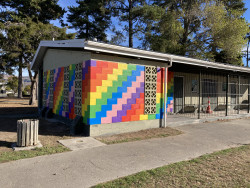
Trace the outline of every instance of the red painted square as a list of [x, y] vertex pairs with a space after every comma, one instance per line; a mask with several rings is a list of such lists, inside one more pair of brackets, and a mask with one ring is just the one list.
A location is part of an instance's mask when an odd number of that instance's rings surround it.
[[91, 79], [96, 79], [96, 75], [98, 74], [95, 73], [91, 73], [90, 78]]
[[139, 109], [140, 107], [140, 105], [138, 104], [132, 104], [131, 107], [133, 109]]
[[108, 66], [108, 62], [102, 61], [97, 61], [97, 65], [98, 67], [107, 68]]
[[122, 122], [126, 122], [131, 121], [131, 120], [130, 116], [122, 116]]
[[130, 109], [132, 110], [127, 110], [127, 116], [131, 116], [135, 114], [135, 109]]
[[137, 98], [136, 101], [137, 104], [144, 103], [144, 98]]

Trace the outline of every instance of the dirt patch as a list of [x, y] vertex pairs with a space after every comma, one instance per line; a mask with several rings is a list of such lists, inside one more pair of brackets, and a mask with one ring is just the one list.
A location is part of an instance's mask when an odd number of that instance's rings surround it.
[[124, 133], [110, 136], [106, 136], [94, 137], [98, 140], [106, 144], [112, 144], [124, 142], [128, 142], [132, 141], [149, 139], [154, 138], [158, 138], [172, 136], [178, 135], [183, 133], [182, 132], [176, 129], [170, 128], [171, 127], [167, 127], [165, 128], [158, 128], [143, 130], [135, 132], [128, 133]]
[[[48, 147], [61, 145], [57, 142], [59, 140], [73, 138], [70, 134], [69, 128], [64, 124], [57, 122], [58, 123], [50, 122], [49, 122], [45, 120], [39, 120], [39, 139], [43, 145], [44, 146], [48, 146]], [[16, 142], [17, 138], [17, 130], [16, 126], [17, 122], [18, 119], [12, 119], [0, 118], [0, 153], [8, 151], [12, 151], [11, 147], [12, 143]]]
[[0, 115], [5, 115], [22, 114], [33, 114], [38, 112], [37, 105], [29, 105], [29, 98], [24, 98], [20, 99], [16, 98], [0, 98]]
[[[63, 139], [74, 138], [70, 134], [69, 127], [62, 123], [56, 122], [51, 122], [41, 119], [39, 122], [39, 139], [43, 145], [43, 146], [48, 147], [52, 147], [60, 145], [57, 141]], [[29, 99], [27, 98], [20, 99], [16, 98], [0, 98], [0, 115], [31, 114], [37, 114], [37, 106], [32, 106], [28, 105]], [[12, 151], [11, 147], [12, 143], [16, 142], [17, 138], [17, 122], [18, 118], [0, 118], [0, 154], [7, 151]]]

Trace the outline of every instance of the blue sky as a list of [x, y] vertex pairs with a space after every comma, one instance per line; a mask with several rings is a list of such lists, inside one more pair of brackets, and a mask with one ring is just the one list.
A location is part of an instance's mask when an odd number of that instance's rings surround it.
[[[59, 2], [58, 2], [60, 6], [61, 6], [67, 10], [68, 10], [67, 6], [76, 6], [75, 0], [59, 0]], [[245, 12], [244, 16], [249, 23], [250, 23], [250, 0], [245, 0], [247, 11]], [[134, 44], [135, 46], [139, 46], [140, 44], [140, 40], [139, 42], [137, 38], [134, 39]], [[50, 23], [56, 24], [54, 25], [60, 26], [59, 22], [57, 21], [53, 21]], [[77, 32], [73, 29], [68, 29], [67, 31], [68, 33], [73, 32]], [[107, 33], [108, 34], [108, 38], [109, 40], [112, 34], [109, 30]], [[127, 40], [123, 45], [128, 45], [128, 44]], [[66, 16], [65, 14], [64, 19], [66, 21], [67, 14]], [[246, 59], [243, 59], [245, 65], [246, 62]], [[113, 22], [114, 23], [116, 23], [114, 19]]]
[[[59, 2], [58, 2], [61, 7], [65, 8], [66, 12], [68, 10], [67, 6], [76, 6], [75, 0], [59, 0]], [[249, 23], [250, 23], [250, 0], [246, 0], [244, 1], [246, 4], [246, 8], [249, 9], [245, 12], [244, 16]], [[60, 25], [59, 21], [51, 21], [51, 23], [55, 25], [60, 27]], [[68, 33], [77, 32], [74, 29], [68, 29], [67, 31]], [[24, 71], [24, 76], [28, 76], [28, 75], [27, 71]], [[66, 20], [67, 15], [65, 13], [64, 18], [65, 22]], [[136, 39], [134, 39], [135, 43], [138, 43], [140, 42]], [[112, 33], [108, 32], [108, 38], [112, 35], [110, 34]], [[246, 59], [243, 59], [244, 63], [246, 63]], [[127, 45], [126, 43], [125, 45]], [[138, 44], [134, 44], [136, 45]]]

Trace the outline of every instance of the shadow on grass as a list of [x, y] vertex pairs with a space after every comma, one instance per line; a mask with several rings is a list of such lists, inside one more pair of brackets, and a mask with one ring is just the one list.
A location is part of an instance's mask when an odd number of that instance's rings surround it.
[[[39, 135], [56, 136], [69, 136], [70, 134], [70, 130], [68, 126], [62, 123], [58, 122], [50, 122], [46, 120], [42, 119], [39, 119]], [[18, 132], [17, 131], [17, 120], [22, 119], [24, 118], [0, 118], [0, 132], [6, 132], [5, 134], [7, 138], [8, 133]], [[29, 119], [28, 117], [27, 119]]]
[[2, 141], [0, 139], [0, 147], [6, 147], [11, 148], [11, 146], [13, 143], [14, 142]]

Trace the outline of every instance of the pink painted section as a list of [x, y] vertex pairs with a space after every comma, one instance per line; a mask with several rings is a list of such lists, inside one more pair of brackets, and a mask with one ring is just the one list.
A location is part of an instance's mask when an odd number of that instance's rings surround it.
[[49, 95], [46, 102], [47, 107], [49, 107], [49, 103], [50, 93]]
[[173, 103], [171, 101], [171, 105], [170, 103], [167, 108], [167, 112], [171, 112], [171, 107], [173, 110]]
[[62, 111], [62, 116], [65, 117], [66, 117], [66, 112], [64, 111]]
[[73, 86], [71, 86], [71, 91], [69, 93], [69, 101], [72, 101], [74, 95], [75, 89], [75, 80], [73, 83]]
[[141, 75], [136, 77], [136, 81], [134, 82], [132, 82], [132, 86], [127, 88], [127, 92], [125, 94], [124, 92], [121, 99], [120, 97], [117, 101], [117, 104], [114, 104], [111, 111], [107, 111], [107, 117], [103, 117], [101, 120], [101, 123], [112, 123], [112, 117], [116, 117], [117, 115], [117, 111], [122, 110], [122, 108], [123, 104], [127, 104], [127, 99], [129, 99], [131, 98], [133, 93], [136, 93], [136, 88], [139, 87], [140, 87], [140, 83], [144, 81], [144, 71], [141, 71]]

